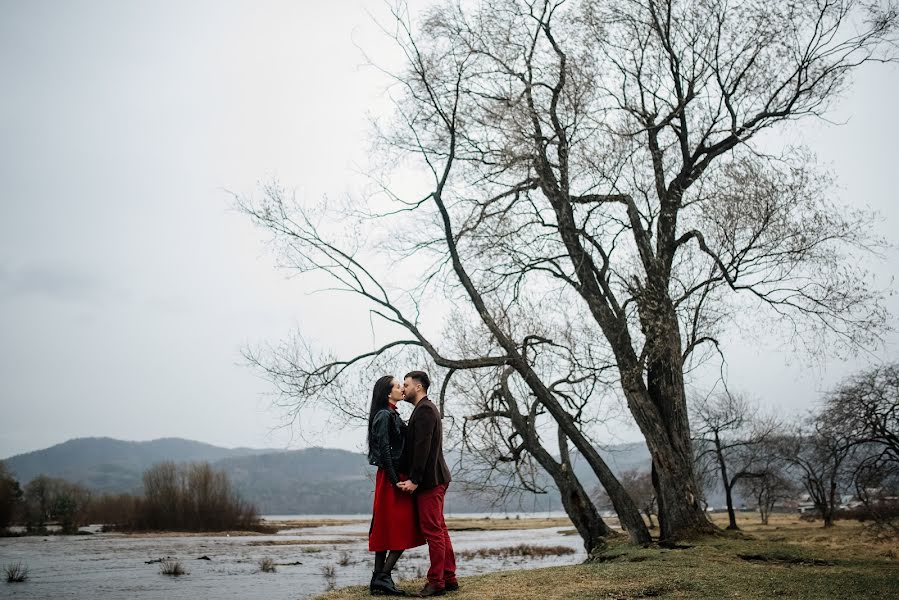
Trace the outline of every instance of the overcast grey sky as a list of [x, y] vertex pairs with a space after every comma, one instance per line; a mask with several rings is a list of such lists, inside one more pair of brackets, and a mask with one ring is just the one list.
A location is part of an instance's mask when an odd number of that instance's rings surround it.
[[[306, 294], [308, 282], [276, 272], [260, 232], [232, 210], [228, 190], [251, 194], [260, 182], [276, 177], [307, 199], [350, 191], [359, 181], [355, 168], [365, 165], [368, 134], [366, 113], [384, 111], [384, 79], [363, 64], [361, 49], [383, 56], [390, 44], [378, 33], [365, 9], [380, 9], [365, 0], [215, 2], [49, 2], [0, 0], [0, 261], [0, 457], [40, 448], [74, 437], [102, 435], [137, 441], [175, 435], [227, 446], [300, 447], [309, 443], [352, 449], [361, 447], [362, 432], [347, 431], [303, 441], [275, 428], [282, 416], [268, 407], [269, 385], [241, 364], [240, 349], [247, 343], [278, 340], [295, 327], [337, 345], [355, 335], [365, 317], [333, 317], [334, 303]], [[899, 93], [899, 71], [893, 66], [865, 69], [832, 116], [841, 126], [808, 125], [800, 133], [837, 172], [845, 201], [874, 208], [882, 212], [881, 234], [899, 243], [899, 209], [895, 187], [899, 127], [894, 106]], [[730, 342], [729, 383], [772, 406], [798, 411], [811, 405], [829, 385], [873, 358], [808, 362], [772, 340]], [[884, 285], [899, 272], [896, 251], [876, 267]], [[879, 359], [899, 358], [899, 338], [893, 335]], [[634, 439], [633, 433], [620, 429], [619, 439]]]

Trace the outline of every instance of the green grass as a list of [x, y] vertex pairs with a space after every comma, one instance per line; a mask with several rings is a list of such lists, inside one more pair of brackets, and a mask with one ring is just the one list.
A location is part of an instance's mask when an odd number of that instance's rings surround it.
[[[763, 528], [748, 521], [743, 524], [746, 535], [723, 535], [689, 543], [686, 549], [641, 548], [618, 542], [612, 542], [602, 557], [589, 564], [496, 573], [465, 578], [465, 561], [459, 563], [461, 591], [452, 595], [456, 600], [473, 599], [622, 599], [656, 597], [672, 598], [821, 599], [899, 599], [899, 544], [874, 540], [858, 523], [841, 522], [833, 529], [825, 530], [817, 523], [802, 523], [790, 515], [773, 519], [771, 525]], [[320, 600], [360, 600], [369, 598], [367, 587], [351, 587], [327, 593]], [[418, 589], [423, 581], [400, 582], [406, 590]]]

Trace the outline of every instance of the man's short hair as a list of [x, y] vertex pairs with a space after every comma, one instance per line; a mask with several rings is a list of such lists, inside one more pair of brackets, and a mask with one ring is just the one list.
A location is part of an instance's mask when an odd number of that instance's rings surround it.
[[416, 381], [421, 384], [425, 392], [427, 393], [430, 386], [430, 379], [427, 373], [423, 371], [411, 371], [404, 376], [404, 378], [410, 378]]

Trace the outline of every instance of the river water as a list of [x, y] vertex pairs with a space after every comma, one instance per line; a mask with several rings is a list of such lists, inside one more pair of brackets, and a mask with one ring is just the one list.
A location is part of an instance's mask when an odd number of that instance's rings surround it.
[[[0, 568], [20, 561], [29, 568], [28, 581], [10, 584], [0, 580], [0, 597], [23, 599], [167, 599], [171, 600], [234, 599], [303, 599], [326, 591], [331, 582], [338, 587], [369, 583], [373, 555], [367, 551], [367, 520], [357, 520], [353, 524], [286, 530], [274, 535], [229, 536], [225, 535], [182, 536], [130, 535], [99, 533], [92, 535], [0, 538]], [[580, 537], [561, 534], [566, 528], [529, 529], [506, 531], [468, 531], [450, 532], [456, 551], [515, 546], [520, 544], [566, 546], [575, 550], [574, 554], [536, 558], [458, 558], [458, 572], [464, 586], [464, 576], [494, 571], [579, 563], [586, 558]], [[396, 580], [416, 578], [426, 573], [428, 565], [426, 546], [407, 551], [393, 572]], [[161, 575], [158, 563], [147, 562], [170, 556], [182, 562], [190, 574], [179, 577]], [[266, 556], [280, 564], [274, 573], [260, 572], [259, 561]], [[330, 583], [323, 573], [323, 568], [335, 571]], [[330, 515], [326, 518], [360, 518]], [[310, 516], [291, 516], [306, 520]]]

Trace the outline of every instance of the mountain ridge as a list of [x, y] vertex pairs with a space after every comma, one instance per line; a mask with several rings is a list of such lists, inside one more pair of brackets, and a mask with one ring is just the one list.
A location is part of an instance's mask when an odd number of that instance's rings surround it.
[[[227, 473], [236, 491], [245, 499], [255, 504], [263, 514], [340, 514], [370, 512], [375, 472], [364, 454], [340, 449], [317, 447], [292, 450], [240, 448], [225, 448], [197, 441], [171, 437], [137, 442], [105, 437], [73, 438], [47, 448], [5, 458], [6, 465], [24, 485], [40, 474], [67, 479], [97, 492], [141, 494], [143, 471], [156, 463], [168, 460], [180, 463], [206, 461]], [[489, 512], [560, 509], [561, 505], [557, 490], [552, 489], [546, 494], [507, 499], [498, 503], [486, 495], [464, 491], [465, 485], [453, 485], [447, 497], [447, 512]], [[649, 456], [643, 443], [631, 443], [599, 449], [614, 471], [618, 472], [632, 468], [648, 469]], [[589, 491], [598, 481], [585, 461], [573, 454], [574, 470]], [[458, 456], [451, 453], [446, 457], [453, 466]], [[552, 484], [548, 478], [544, 478], [543, 484]]]

